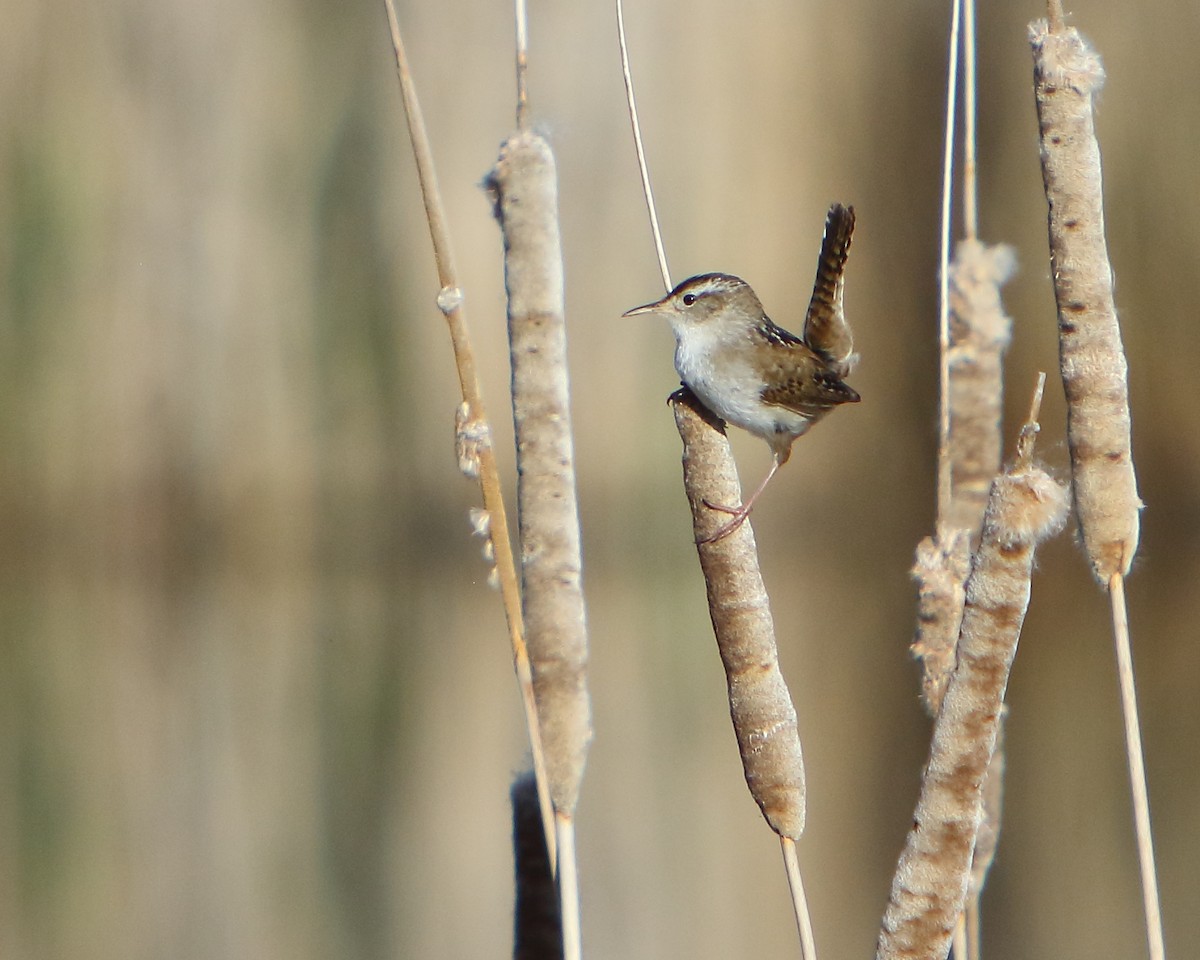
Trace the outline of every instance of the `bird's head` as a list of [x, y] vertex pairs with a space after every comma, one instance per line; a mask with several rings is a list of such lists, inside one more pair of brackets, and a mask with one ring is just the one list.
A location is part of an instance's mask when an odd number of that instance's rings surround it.
[[660, 315], [669, 320], [676, 331], [692, 329], [717, 321], [727, 321], [744, 318], [747, 323], [756, 323], [763, 317], [763, 307], [750, 285], [734, 275], [711, 273], [693, 277], [683, 281], [664, 297], [657, 301], [625, 311], [624, 317], [654, 314]]

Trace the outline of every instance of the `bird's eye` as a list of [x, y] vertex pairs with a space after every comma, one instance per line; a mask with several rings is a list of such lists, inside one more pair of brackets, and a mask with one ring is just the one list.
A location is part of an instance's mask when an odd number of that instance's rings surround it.
[[689, 306], [693, 305], [697, 299], [697, 295], [689, 293], [684, 295], [682, 299], [684, 305]]

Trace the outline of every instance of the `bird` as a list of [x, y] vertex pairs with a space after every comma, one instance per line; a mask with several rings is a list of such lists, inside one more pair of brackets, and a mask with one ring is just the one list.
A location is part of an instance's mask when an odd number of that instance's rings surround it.
[[833, 204], [828, 212], [813, 291], [800, 337], [773, 323], [751, 286], [739, 277], [723, 273], [707, 273], [684, 280], [661, 299], [626, 311], [622, 316], [658, 315], [668, 319], [676, 340], [674, 363], [683, 384], [715, 415], [767, 441], [774, 460], [764, 479], [742, 505], [734, 507], [705, 502], [709, 508], [732, 515], [730, 520], [700, 543], [720, 541], [741, 526], [771, 479], [790, 457], [793, 443], [835, 407], [860, 401], [860, 395], [844, 381], [857, 359], [843, 309], [844, 269], [855, 223], [854, 207]]

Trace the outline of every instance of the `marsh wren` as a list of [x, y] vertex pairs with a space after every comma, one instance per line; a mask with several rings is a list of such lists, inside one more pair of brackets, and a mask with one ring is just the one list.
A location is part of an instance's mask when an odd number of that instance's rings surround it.
[[774, 474], [789, 459], [793, 442], [838, 404], [859, 402], [859, 394], [844, 382], [856, 359], [843, 311], [843, 273], [855, 221], [853, 208], [836, 204], [829, 210], [813, 291], [801, 337], [772, 323], [753, 289], [738, 277], [714, 272], [686, 279], [660, 300], [627, 311], [623, 317], [654, 313], [668, 318], [676, 339], [675, 366], [684, 384], [716, 415], [767, 441], [775, 459], [763, 481], [741, 506], [732, 507], [705, 502], [710, 508], [733, 515], [730, 520], [702, 542], [716, 542], [740, 527]]

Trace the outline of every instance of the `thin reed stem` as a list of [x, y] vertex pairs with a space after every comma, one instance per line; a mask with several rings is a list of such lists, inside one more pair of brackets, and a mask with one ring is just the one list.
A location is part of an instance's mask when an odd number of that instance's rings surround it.
[[978, 234], [977, 120], [977, 61], [976, 56], [977, 40], [976, 33], [975, 0], [958, 0], [963, 4], [964, 110], [963, 127], [964, 155], [962, 179], [964, 236], [968, 240], [977, 240]]
[[781, 836], [780, 841], [800, 940], [802, 960], [816, 960], [816, 945], [806, 895], [804, 891], [795, 840], [791, 838]]
[[574, 820], [572, 816], [561, 811], [556, 811], [556, 831], [560, 866], [558, 874], [560, 911], [563, 939], [563, 960], [580, 960], [582, 953], [577, 862], [575, 839]]
[[528, 60], [528, 44], [526, 0], [514, 0], [516, 38], [515, 42], [516, 52], [516, 124], [519, 131], [528, 130], [528, 95], [527, 82]]
[[1047, 14], [1048, 18], [1049, 32], [1054, 33], [1061, 33], [1065, 28], [1064, 12], [1061, 0], [1047, 0]]
[[957, 104], [959, 44], [961, 13], [961, 0], [952, 0], [952, 19], [950, 31], [945, 115], [940, 237], [939, 282], [939, 447], [937, 481], [937, 508], [939, 541], [947, 539], [942, 529], [943, 519], [947, 516], [952, 495], [952, 465], [948, 453], [951, 424], [950, 393], [950, 273], [949, 269], [953, 180], [954, 133]]
[[[999, 289], [1013, 272], [1015, 261], [1007, 246], [988, 247], [970, 237], [957, 244], [953, 261], [949, 262], [955, 104], [957, 95], [956, 38], [960, 32], [966, 54], [964, 198], [973, 198], [976, 191], [974, 172], [974, 10], [968, 1], [954, 4], [949, 59], [943, 190], [939, 320], [939, 424], [935, 534], [919, 543], [913, 575], [918, 585], [918, 622], [912, 653], [921, 660], [923, 673], [922, 697], [929, 715], [936, 716], [955, 658], [955, 646], [962, 614], [963, 586], [969, 570], [971, 544], [977, 541], [991, 484], [1001, 465], [1002, 358], [1011, 337], [1011, 322], [1004, 312]], [[963, 203], [969, 237], [974, 233], [975, 200]], [[965, 13], [961, 27], [957, 21], [960, 10]]]
[[622, 71], [639, 170], [659, 267], [666, 290], [670, 291], [673, 286], [669, 271], [646, 161], [636, 106], [624, 25], [622, 0], [616, 0], [616, 8], [619, 44], [622, 66]]
[[1134, 817], [1150, 960], [1165, 960], [1165, 952], [1160, 901], [1151, 828], [1151, 822], [1135, 681], [1133, 668], [1123, 574], [1114, 573], [1109, 585], [1113, 631], [1116, 651]]
[[404, 108], [428, 222], [441, 289], [437, 300], [448, 325], [465, 409], [460, 434], [469, 433], [473, 438], [466, 466], [478, 478], [488, 519], [488, 534], [492, 547], [526, 721], [547, 847], [555, 863], [555, 830], [531, 671], [525, 639], [519, 587], [501, 486], [468, 332], [448, 229], [428, 136], [404, 48], [392, 0], [385, 1]]
[[969, 953], [967, 923], [967, 910], [959, 916], [952, 937], [951, 956], [956, 960], [968, 960], [975, 955]]

